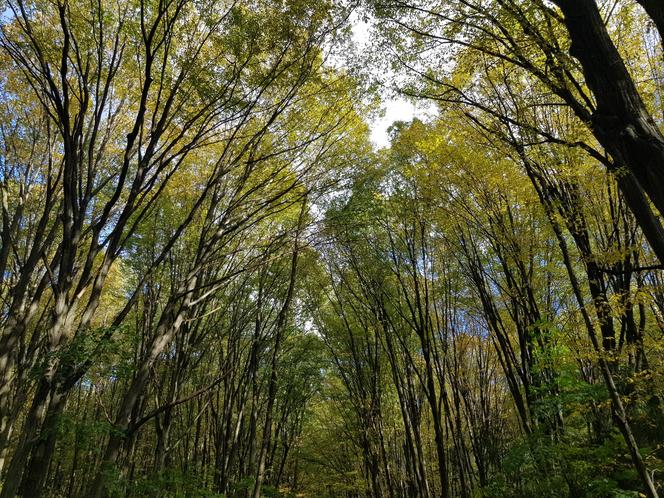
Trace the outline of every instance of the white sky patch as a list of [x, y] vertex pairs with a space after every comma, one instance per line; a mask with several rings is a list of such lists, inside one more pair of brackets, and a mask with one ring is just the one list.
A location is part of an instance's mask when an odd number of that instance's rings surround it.
[[[437, 108], [432, 102], [423, 100], [412, 101], [399, 96], [391, 76], [397, 78], [385, 66], [381, 65], [372, 69], [381, 73], [377, 79], [390, 88], [385, 88], [380, 93], [381, 102], [380, 109], [364, 117], [370, 129], [370, 139], [375, 149], [387, 148], [390, 144], [388, 130], [396, 121], [411, 122], [415, 117], [425, 122], [430, 120], [437, 115]], [[344, 46], [340, 47], [328, 46], [327, 58], [325, 64], [340, 71], [348, 67], [348, 62], [364, 64], [371, 72], [375, 39], [375, 27], [370, 19], [363, 19], [357, 11], [352, 13], [349, 19], [351, 30], [352, 46]]]
[[[381, 112], [367, 119], [371, 132], [369, 137], [376, 149], [390, 147], [388, 129], [396, 121], [408, 122], [416, 118], [425, 121], [435, 115], [434, 107], [429, 103], [423, 102], [416, 105], [412, 102], [401, 97], [390, 95], [385, 91], [382, 96]], [[353, 13], [350, 18], [353, 43], [358, 54], [366, 53], [371, 50], [371, 38], [374, 27], [371, 23], [359, 17], [358, 13]]]
[[415, 116], [424, 119], [424, 112], [416, 107], [409, 101], [399, 98], [389, 99], [383, 101], [383, 115], [380, 117], [369, 122], [371, 133], [370, 138], [376, 148], [383, 148], [389, 146], [388, 128], [396, 121], [411, 121]]
[[367, 45], [369, 41], [369, 37], [372, 27], [370, 23], [364, 20], [359, 18], [357, 12], [351, 13], [351, 15], [349, 20], [351, 24], [352, 36], [354, 42], [358, 47], [362, 48]]

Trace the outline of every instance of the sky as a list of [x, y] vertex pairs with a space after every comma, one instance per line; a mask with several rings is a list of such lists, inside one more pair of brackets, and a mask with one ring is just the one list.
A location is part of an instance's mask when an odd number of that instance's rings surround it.
[[[389, 146], [389, 140], [387, 130], [395, 121], [409, 121], [416, 117], [425, 118], [426, 110], [402, 98], [385, 95], [383, 98], [382, 108], [382, 112], [375, 117], [369, 120], [369, 124], [371, 131], [370, 138], [375, 148], [383, 148]], [[352, 24], [352, 38], [357, 50], [361, 53], [366, 50], [370, 50], [369, 41], [372, 28], [370, 23], [360, 19], [358, 15], [353, 14], [350, 20]]]
[[380, 116], [370, 121], [370, 125], [371, 133], [370, 138], [376, 148], [383, 148], [389, 146], [389, 140], [387, 131], [394, 121], [411, 121], [415, 116], [422, 117], [422, 111], [406, 100], [400, 98], [384, 99], [383, 106], [383, 114]]

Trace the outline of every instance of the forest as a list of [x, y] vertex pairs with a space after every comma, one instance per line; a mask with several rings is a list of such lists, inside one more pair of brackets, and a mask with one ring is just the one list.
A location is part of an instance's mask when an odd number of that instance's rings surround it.
[[[664, 4], [661, 0], [2, 0], [0, 31], [0, 498], [632, 498], [664, 496]], [[389, 123], [384, 144], [373, 139], [378, 123], [397, 99], [416, 110]]]

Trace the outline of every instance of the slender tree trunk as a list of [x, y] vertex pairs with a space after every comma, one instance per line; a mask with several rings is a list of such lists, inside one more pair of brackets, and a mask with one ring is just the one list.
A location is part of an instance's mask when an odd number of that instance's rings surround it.
[[18, 492], [25, 466], [33, 446], [37, 440], [39, 434], [39, 430], [42, 425], [51, 396], [50, 385], [46, 380], [42, 380], [38, 386], [26, 418], [21, 436], [5, 475], [2, 490], [0, 494], [0, 498], [14, 498]]
[[106, 494], [106, 474], [110, 468], [116, 464], [123, 444], [126, 438], [130, 436], [132, 416], [138, 401], [143, 393], [148, 381], [150, 372], [157, 359], [171, 341], [184, 321], [184, 314], [191, 300], [191, 294], [196, 285], [197, 278], [190, 276], [185, 287], [186, 298], [180, 307], [174, 299], [169, 302], [164, 310], [153, 339], [148, 349], [147, 354], [123, 399], [118, 410], [114, 424], [115, 428], [111, 434], [108, 441], [101, 466], [92, 484], [89, 494], [90, 498], [103, 498]]
[[[635, 468], [644, 486], [644, 490], [649, 498], [658, 498], [658, 494], [651, 476], [639, 451], [638, 446], [631, 430], [625, 409], [614, 381], [611, 367], [605, 356], [605, 351], [596, 334], [595, 328], [585, 307], [580, 285], [573, 267], [567, 245], [561, 229], [555, 216], [552, 199], [548, 198], [545, 193], [545, 189], [532, 166], [524, 157], [524, 161], [530, 177], [544, 207], [557, 239], [569, 277], [573, 292], [579, 306], [593, 348], [598, 355], [598, 363], [610, 398], [615, 421], [622, 435], [630, 453]], [[601, 316], [604, 312], [604, 303], [598, 302], [593, 294], [597, 312]], [[599, 323], [603, 334], [607, 334], [606, 324]], [[611, 346], [611, 341], [603, 336], [604, 346]], [[596, 280], [590, 285], [597, 286]], [[590, 274], [589, 280], [594, 277]]]
[[266, 462], [271, 439], [273, 409], [278, 387], [278, 356], [280, 352], [281, 344], [287, 323], [296, 282], [299, 251], [299, 239], [300, 233], [303, 228], [306, 205], [304, 201], [300, 212], [291, 263], [291, 267], [287, 292], [284, 303], [281, 309], [275, 325], [275, 339], [273, 347], [271, 362], [271, 371], [268, 389], [268, 396], [262, 438], [262, 443], [259, 452], [258, 465], [255, 484], [252, 494], [253, 498], [259, 498], [266, 471]]

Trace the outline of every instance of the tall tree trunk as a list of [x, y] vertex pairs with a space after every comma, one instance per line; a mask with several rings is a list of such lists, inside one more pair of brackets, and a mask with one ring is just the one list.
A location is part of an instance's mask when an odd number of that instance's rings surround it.
[[196, 285], [197, 278], [191, 274], [183, 291], [186, 295], [185, 302], [178, 306], [177, 300], [173, 299], [169, 302], [163, 312], [154, 337], [149, 346], [147, 354], [121, 402], [114, 423], [115, 428], [111, 434], [104, 453], [104, 457], [100, 468], [92, 484], [88, 495], [92, 498], [101, 498], [106, 495], [107, 491], [106, 475], [109, 469], [116, 464], [123, 444], [126, 438], [131, 435], [132, 429], [131, 425], [133, 412], [148, 382], [150, 372], [157, 359], [171, 341], [184, 321], [184, 315], [192, 299], [191, 294]]
[[46, 481], [47, 473], [55, 448], [58, 435], [57, 431], [59, 419], [63, 412], [66, 401], [66, 395], [55, 392], [51, 398], [44, 420], [41, 430], [41, 434], [32, 451], [32, 455], [24, 472], [20, 495], [26, 498], [41, 498], [44, 491], [44, 486]]
[[[594, 0], [554, 0], [563, 13], [572, 43], [569, 52], [581, 62], [586, 81], [594, 95], [597, 105], [589, 124], [598, 140], [611, 155], [617, 164], [624, 164], [633, 175], [640, 188], [644, 190], [660, 214], [664, 216], [664, 137], [646, 108], [630, 75], [619, 53], [611, 39]], [[641, 226], [651, 223], [640, 212], [634, 212]]]
[[23, 430], [19, 441], [5, 475], [2, 490], [0, 494], [0, 498], [14, 498], [18, 492], [25, 466], [30, 456], [30, 453], [39, 435], [39, 429], [42, 425], [51, 396], [50, 387], [48, 381], [42, 380], [39, 384], [35, 393], [25, 421]]
[[[658, 494], [651, 476], [646, 467], [630, 427], [626, 412], [613, 378], [611, 363], [606, 358], [606, 347], [614, 345], [611, 339], [613, 327], [603, 322], [602, 317], [604, 313], [608, 313], [602, 293], [596, 294], [598, 288], [596, 263], [592, 262], [590, 269], [586, 263], [586, 271], [590, 270], [588, 277], [597, 314], [600, 319], [600, 328], [603, 344], [600, 344], [593, 324], [585, 305], [579, 282], [575, 272], [564, 236], [556, 218], [554, 206], [559, 199], [552, 199], [549, 194], [555, 191], [556, 187], [547, 186], [544, 179], [537, 173], [532, 163], [522, 153], [522, 158], [532, 182], [545, 209], [551, 225], [557, 238], [574, 295], [582, 315], [586, 329], [594, 350], [598, 355], [598, 362], [603, 379], [611, 400], [611, 406], [615, 421], [622, 435], [630, 453], [634, 465], [644, 486], [644, 490], [649, 498], [658, 498]], [[580, 252], [587, 258], [589, 253], [581, 247]], [[580, 239], [578, 233], [574, 238], [575, 242], [579, 245]], [[568, 219], [568, 228], [570, 224]]]
[[299, 237], [303, 228], [306, 210], [306, 199], [302, 204], [299, 217], [291, 263], [289, 281], [286, 296], [275, 325], [275, 337], [271, 361], [271, 371], [268, 388], [268, 395], [264, 426], [263, 427], [262, 442], [259, 453], [255, 484], [252, 494], [253, 498], [260, 498], [261, 487], [265, 478], [267, 457], [271, 439], [273, 409], [278, 387], [278, 356], [280, 352], [281, 343], [285, 330], [296, 283], [298, 258], [300, 249], [299, 244]]

